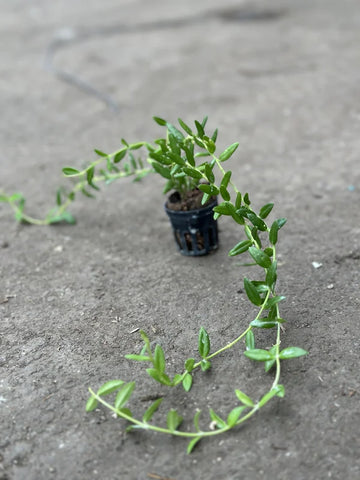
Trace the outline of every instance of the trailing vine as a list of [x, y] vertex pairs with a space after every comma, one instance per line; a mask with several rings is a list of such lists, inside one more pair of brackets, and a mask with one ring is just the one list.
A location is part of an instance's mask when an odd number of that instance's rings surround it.
[[[213, 210], [215, 219], [225, 215], [230, 217], [244, 230], [244, 238], [230, 250], [229, 257], [247, 253], [251, 258], [251, 264], [263, 268], [261, 279], [244, 278], [244, 288], [249, 301], [258, 308], [256, 316], [236, 338], [212, 353], [210, 338], [205, 328], [201, 327], [198, 339], [198, 359], [190, 358], [185, 360], [183, 371], [170, 378], [166, 371], [165, 353], [159, 344], [153, 348], [146, 333], [140, 332], [144, 345], [140, 354], [127, 354], [126, 359], [148, 363], [147, 374], [155, 381], [169, 387], [181, 386], [187, 392], [191, 389], [195, 371], [200, 370], [205, 371], [211, 368], [211, 362], [218, 355], [230, 349], [243, 340], [245, 346], [244, 355], [251, 360], [264, 363], [265, 372], [274, 371], [271, 387], [258, 399], [253, 399], [237, 388], [234, 392], [236, 404], [226, 418], [222, 418], [210, 407], [209, 414], [213, 429], [205, 430], [200, 426], [200, 411], [196, 411], [193, 418], [194, 432], [179, 430], [183, 419], [174, 407], [167, 412], [165, 424], [161, 426], [150, 422], [164, 399], [158, 398], [152, 403], [140, 418], [135, 417], [127, 405], [135, 388], [135, 381], [109, 380], [96, 391], [89, 389], [91, 395], [85, 408], [89, 412], [101, 404], [129, 423], [127, 430], [142, 429], [187, 438], [189, 442], [187, 449], [189, 454], [201, 439], [221, 434], [240, 425], [250, 418], [274, 397], [283, 397], [286, 391], [280, 381], [282, 361], [308, 354], [301, 348], [292, 346], [281, 349], [282, 324], [286, 321], [280, 316], [280, 304], [286, 298], [276, 292], [277, 272], [277, 247], [279, 230], [287, 223], [285, 218], [276, 219], [270, 225], [265, 222], [273, 208], [273, 203], [266, 204], [256, 213], [251, 207], [249, 193], [242, 194], [233, 183], [231, 171], [224, 168], [224, 163], [234, 154], [239, 144], [233, 143], [220, 153], [216, 153], [217, 129], [209, 137], [205, 131], [207, 117], [201, 122], [195, 120], [195, 129], [190, 128], [183, 120], [178, 119], [181, 130], [162, 118], [154, 117], [155, 121], [166, 129], [166, 137], [155, 140], [153, 145], [147, 142], [128, 143], [123, 138], [121, 148], [110, 154], [95, 149], [97, 158], [81, 170], [73, 167], [63, 167], [63, 174], [74, 182], [72, 189], [61, 187], [56, 193], [56, 206], [42, 219], [35, 219], [25, 213], [25, 198], [20, 193], [0, 195], [0, 201], [9, 203], [18, 221], [42, 225], [47, 225], [64, 221], [76, 223], [68, 209], [79, 193], [91, 198], [101, 183], [109, 184], [121, 178], [133, 177], [136, 182], [151, 173], [157, 173], [166, 179], [164, 194], [174, 189], [183, 196], [190, 190], [197, 188], [203, 192], [202, 205], [215, 195], [223, 199]], [[258, 329], [275, 329], [274, 344], [268, 348], [256, 348], [254, 331]], [[142, 155], [136, 156], [134, 151], [146, 151], [146, 164]], [[113, 404], [103, 398], [111, 394], [115, 394]]]
[[[90, 389], [91, 395], [86, 406], [86, 411], [91, 411], [101, 404], [129, 423], [127, 430], [143, 429], [189, 439], [187, 450], [189, 454], [201, 439], [221, 434], [244, 423], [271, 400], [274, 396], [283, 397], [285, 393], [284, 386], [280, 383], [281, 361], [306, 355], [306, 351], [301, 348], [292, 346], [281, 349], [281, 339], [282, 325], [285, 321], [280, 314], [280, 304], [286, 298], [276, 293], [277, 271], [277, 259], [276, 248], [279, 230], [285, 225], [286, 219], [282, 218], [276, 219], [269, 226], [265, 221], [273, 208], [272, 202], [265, 205], [257, 213], [250, 207], [251, 203], [248, 193], [242, 195], [231, 180], [232, 172], [224, 169], [223, 163], [231, 157], [238, 147], [238, 143], [231, 144], [219, 155], [215, 155], [217, 131], [210, 137], [205, 134], [206, 118], [202, 123], [195, 121], [195, 132], [179, 118], [179, 123], [186, 135], [171, 124], [160, 118], [154, 117], [157, 124], [167, 127], [167, 138], [157, 140], [158, 149], [146, 143], [141, 144], [149, 151], [149, 161], [153, 169], [167, 180], [164, 192], [176, 188], [180, 193], [196, 186], [203, 192], [202, 204], [205, 204], [211, 196], [220, 195], [223, 201], [213, 209], [215, 218], [222, 216], [230, 216], [239, 225], [243, 227], [246, 239], [242, 240], [229, 251], [230, 257], [248, 252], [254, 265], [263, 268], [263, 274], [260, 280], [244, 279], [244, 287], [248, 300], [258, 308], [256, 316], [234, 340], [212, 353], [209, 335], [203, 326], [200, 330], [198, 341], [199, 359], [189, 358], [185, 360], [184, 370], [171, 378], [166, 372], [165, 354], [161, 345], [156, 345], [153, 349], [145, 331], [140, 332], [144, 345], [140, 354], [131, 354], [124, 356], [130, 360], [148, 363], [147, 374], [158, 383], [171, 387], [182, 385], [186, 392], [192, 388], [194, 371], [201, 369], [205, 371], [211, 368], [211, 361], [218, 355], [233, 347], [243, 339], [245, 344], [244, 355], [251, 360], [264, 363], [265, 372], [274, 371], [274, 378], [270, 388], [258, 400], [252, 399], [240, 389], [234, 389], [236, 404], [226, 418], [222, 418], [210, 407], [209, 414], [214, 429], [204, 430], [200, 425], [200, 411], [196, 412], [193, 417], [194, 431], [190, 432], [179, 430], [183, 419], [174, 407], [166, 413], [166, 426], [160, 426], [150, 422], [164, 399], [159, 398], [150, 405], [141, 418], [134, 417], [127, 405], [135, 388], [135, 381], [112, 380], [107, 382], [96, 391]], [[267, 349], [255, 347], [255, 329], [272, 329], [276, 332], [273, 346]], [[73, 176], [86, 175], [88, 184], [92, 183], [92, 167], [82, 172], [65, 169], [64, 174]], [[114, 403], [107, 402], [103, 397], [116, 392]], [[208, 161], [199, 164], [195, 161], [200, 157], [209, 157]], [[215, 166], [221, 178], [217, 182], [214, 171]]]

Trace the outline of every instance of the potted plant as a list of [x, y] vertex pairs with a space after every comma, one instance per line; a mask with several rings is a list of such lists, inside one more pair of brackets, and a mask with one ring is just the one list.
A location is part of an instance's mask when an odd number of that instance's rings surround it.
[[[165, 192], [175, 187], [177, 191], [192, 191], [184, 182], [191, 182], [192, 189], [197, 188], [203, 193], [200, 204], [205, 205], [212, 197], [221, 196], [223, 201], [212, 207], [215, 219], [223, 215], [230, 217], [243, 229], [244, 236], [229, 252], [229, 256], [249, 255], [250, 261], [247, 265], [254, 265], [258, 273], [257, 278], [243, 278], [244, 291], [255, 310], [250, 320], [240, 327], [236, 337], [214, 351], [207, 330], [201, 326], [198, 337], [198, 356], [186, 358], [176, 374], [170, 372], [166, 362], [166, 356], [161, 344], [154, 345], [144, 331], [140, 331], [143, 344], [141, 351], [125, 355], [125, 359], [147, 364], [146, 374], [165, 388], [175, 388], [181, 385], [188, 393], [199, 371], [208, 372], [217, 356], [242, 343], [244, 358], [264, 365], [265, 372], [273, 373], [273, 378], [265, 392], [258, 399], [244, 392], [243, 388], [235, 388], [233, 399], [234, 405], [225, 417], [218, 412], [221, 405], [209, 408], [207, 421], [200, 417], [201, 411], [191, 413], [193, 428], [180, 428], [184, 417], [174, 408], [168, 409], [161, 418], [158, 412], [164, 397], [155, 399], [141, 415], [128, 407], [137, 382], [119, 379], [109, 380], [96, 390], [91, 389], [86, 409], [89, 413], [101, 404], [127, 423], [126, 430], [141, 429], [184, 438], [188, 440], [187, 452], [191, 453], [199, 441], [224, 433], [243, 424], [275, 397], [284, 397], [285, 389], [280, 380], [283, 361], [308, 354], [302, 348], [291, 346], [283, 348], [281, 338], [284, 320], [280, 312], [280, 307], [285, 298], [277, 292], [278, 258], [277, 248], [279, 231], [287, 223], [285, 218], [274, 219], [269, 225], [267, 219], [273, 208], [273, 203], [267, 203], [256, 212], [251, 205], [249, 195], [241, 193], [231, 180], [231, 172], [224, 169], [223, 164], [234, 152], [239, 144], [234, 143], [219, 155], [215, 155], [216, 132], [210, 139], [204, 132], [204, 124], [196, 123], [196, 134], [183, 121], [178, 121], [187, 134], [187, 137], [162, 119], [156, 118], [157, 122], [168, 128], [168, 138], [157, 141], [161, 149], [148, 149], [153, 169], [168, 180]], [[262, 329], [274, 329], [274, 337], [269, 348], [256, 346], [255, 332]], [[196, 164], [195, 159], [204, 153], [211, 158], [210, 162]], [[192, 149], [196, 144], [202, 151], [196, 155]], [[216, 166], [220, 178], [216, 180], [214, 170]]]
[[[101, 183], [109, 184], [121, 178], [132, 176], [136, 182], [153, 172], [161, 175], [166, 181], [164, 189], [165, 194], [172, 192], [165, 203], [165, 210], [171, 222], [176, 243], [181, 253], [185, 255], [204, 255], [217, 248], [218, 240], [217, 217], [213, 215], [213, 210], [217, 203], [217, 195], [221, 194], [224, 200], [229, 200], [227, 188], [231, 175], [225, 177], [219, 189], [214, 186], [214, 167], [229, 159], [239, 145], [235, 142], [219, 155], [215, 155], [218, 132], [217, 128], [209, 137], [205, 132], [207, 117], [201, 122], [195, 120], [195, 128], [191, 129], [183, 120], [179, 119], [179, 129], [160, 117], [154, 117], [155, 122], [166, 128], [166, 136], [155, 140], [152, 144], [145, 142], [128, 143], [123, 138], [121, 148], [109, 154], [95, 148], [97, 158], [81, 170], [73, 167], [63, 167], [63, 175], [76, 182], [71, 189], [60, 187], [56, 193], [56, 207], [50, 210], [43, 221], [25, 214], [25, 198], [19, 193], [10, 196], [0, 195], [0, 201], [7, 202], [14, 208], [16, 220], [39, 225], [46, 225], [61, 222], [76, 223], [68, 209], [79, 193], [91, 198]], [[144, 149], [146, 154], [144, 159]]]
[[[96, 149], [98, 158], [81, 171], [71, 167], [64, 167], [63, 174], [77, 181], [71, 190], [59, 189], [56, 196], [57, 207], [51, 210], [44, 220], [33, 219], [24, 213], [25, 200], [19, 193], [11, 196], [1, 195], [0, 200], [10, 203], [18, 220], [40, 224], [49, 224], [61, 221], [75, 222], [68, 209], [79, 191], [88, 196], [92, 196], [91, 189], [98, 191], [100, 182], [110, 183], [120, 178], [132, 176], [136, 182], [150, 173], [157, 173], [166, 179], [164, 193], [172, 192], [165, 206], [169, 216], [188, 212], [192, 215], [209, 211], [215, 221], [222, 215], [230, 217], [243, 228], [244, 237], [229, 252], [230, 256], [245, 254], [250, 256], [251, 264], [263, 273], [255, 279], [243, 278], [244, 291], [256, 310], [250, 321], [242, 327], [235, 338], [215, 351], [211, 350], [210, 338], [205, 328], [201, 327], [198, 337], [198, 358], [187, 358], [179, 373], [171, 375], [167, 369], [165, 353], [161, 346], [152, 344], [145, 332], [140, 331], [144, 346], [140, 352], [126, 355], [126, 359], [146, 363], [148, 376], [165, 387], [175, 387], [181, 384], [186, 392], [190, 390], [197, 371], [205, 372], [210, 369], [215, 358], [235, 346], [243, 342], [245, 358], [262, 363], [266, 372], [275, 372], [269, 387], [259, 398], [252, 398], [242, 390], [235, 389], [234, 407], [223, 418], [213, 408], [209, 408], [210, 428], [201, 425], [199, 410], [193, 416], [194, 431], [181, 430], [182, 417], [175, 408], [171, 408], [160, 423], [152, 421], [163, 399], [157, 398], [140, 417], [129, 410], [128, 403], [135, 388], [135, 381], [113, 380], [107, 381], [97, 391], [89, 389], [90, 395], [85, 410], [91, 411], [101, 404], [129, 423], [127, 430], [142, 429], [185, 438], [189, 441], [187, 451], [191, 452], [200, 440], [224, 433], [244, 423], [275, 397], [285, 397], [285, 388], [280, 382], [282, 361], [306, 355], [306, 351], [298, 347], [282, 347], [281, 337], [284, 320], [280, 312], [280, 306], [285, 297], [277, 293], [278, 257], [277, 248], [279, 231], [285, 224], [287, 219], [279, 218], [268, 224], [267, 219], [273, 208], [273, 203], [267, 203], [256, 212], [251, 205], [249, 195], [241, 193], [231, 180], [232, 172], [224, 169], [223, 163], [230, 158], [238, 147], [238, 143], [233, 143], [218, 155], [216, 151], [217, 129], [210, 138], [205, 132], [207, 117], [201, 122], [195, 121], [194, 131], [179, 118], [180, 129], [158, 117], [154, 117], [155, 121], [167, 130], [166, 137], [155, 140], [153, 144], [142, 142], [130, 144], [122, 139], [122, 147], [110, 155]], [[196, 227], [188, 223], [190, 240], [184, 235], [179, 247], [189, 251], [187, 243], [192, 242], [192, 254], [204, 254], [206, 232], [196, 234], [202, 219]], [[273, 329], [275, 334], [272, 345], [267, 348], [260, 348], [255, 345], [255, 332], [260, 329]], [[136, 158], [133, 151], [146, 149], [148, 166], [140, 156]], [[115, 395], [114, 401], [107, 400], [111, 394]], [[221, 197], [221, 202], [216, 205], [216, 197]], [[174, 222], [175, 236], [178, 225]], [[201, 245], [199, 235], [203, 236]], [[214, 169], [218, 174], [216, 180]]]

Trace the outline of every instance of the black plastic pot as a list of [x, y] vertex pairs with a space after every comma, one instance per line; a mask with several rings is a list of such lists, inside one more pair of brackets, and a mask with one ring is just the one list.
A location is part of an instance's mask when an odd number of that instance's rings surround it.
[[198, 256], [205, 255], [218, 247], [218, 233], [217, 222], [213, 217], [212, 209], [218, 204], [216, 199], [211, 204], [201, 209], [185, 211], [175, 211], [167, 208], [165, 203], [165, 210], [169, 218], [172, 225], [175, 241], [179, 249], [181, 254], [189, 256]]

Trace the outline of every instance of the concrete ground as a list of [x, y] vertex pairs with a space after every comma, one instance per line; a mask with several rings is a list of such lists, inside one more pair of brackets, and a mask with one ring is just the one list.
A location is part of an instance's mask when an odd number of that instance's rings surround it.
[[[239, 347], [215, 360], [210, 374], [196, 376], [193, 389], [187, 394], [179, 389], [167, 392], [145, 377], [141, 366], [127, 361], [123, 354], [139, 351], [139, 335], [133, 329], [141, 328], [164, 347], [171, 369], [181, 370], [185, 358], [195, 354], [199, 327], [206, 326], [215, 349], [232, 340], [245, 328], [254, 312], [242, 289], [242, 279], [249, 271], [227, 256], [227, 251], [244, 237], [240, 228], [225, 218], [220, 221], [221, 248], [209, 257], [189, 258], [178, 255], [163, 208], [162, 178], [150, 177], [135, 185], [125, 179], [102, 190], [96, 200], [78, 199], [71, 210], [78, 220], [77, 226], [42, 227], [17, 225], [7, 204], [0, 204], [0, 480], [99, 479], [169, 480], [342, 479], [360, 479], [359, 353], [360, 169], [360, 14], [357, 0], [252, 1], [226, 0], [167, 2], [163, 0], [114, 0], [92, 1], [0, 0], [0, 75], [1, 123], [0, 190], [25, 194], [27, 214], [42, 217], [53, 204], [56, 188], [64, 182], [60, 168], [93, 160], [92, 148], [115, 151], [122, 139], [151, 141], [163, 132], [151, 119], [155, 114], [175, 123], [179, 116], [189, 123], [208, 114], [210, 127], [219, 127], [219, 149], [239, 140], [240, 146], [230, 163], [235, 183], [243, 192], [248, 191], [256, 208], [274, 200], [276, 217], [288, 217], [279, 245], [279, 287], [287, 298], [282, 314], [288, 321], [282, 343], [306, 348], [310, 355], [284, 363], [282, 379], [287, 395], [272, 402], [241, 428], [200, 443], [192, 455], [186, 455], [186, 442], [147, 432], [124, 433], [124, 424], [103, 409], [85, 414], [86, 390], [112, 378], [135, 379], [134, 408], [143, 411], [148, 393], [165, 395], [166, 402], [191, 416], [197, 407], [215, 406], [222, 413], [232, 407], [234, 386], [256, 396], [273, 381], [261, 368], [242, 357]], [[268, 348], [273, 341], [272, 332], [257, 332], [258, 343]], [[315, 270], [312, 262], [323, 264]]]

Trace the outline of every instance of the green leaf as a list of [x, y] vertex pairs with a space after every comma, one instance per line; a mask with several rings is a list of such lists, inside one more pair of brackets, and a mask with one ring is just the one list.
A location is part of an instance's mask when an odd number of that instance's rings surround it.
[[193, 168], [187, 167], [183, 167], [183, 171], [188, 175], [193, 178], [198, 179], [199, 179], [203, 178], [201, 173], [197, 170]]
[[275, 387], [275, 388], [277, 391], [276, 395], [281, 398], [283, 398], [285, 395], [285, 389], [283, 385], [280, 384]]
[[90, 412], [97, 408], [98, 403], [97, 399], [95, 397], [91, 396], [88, 400], [85, 408], [86, 412]]
[[149, 361], [151, 360], [149, 356], [133, 354], [128, 354], [124, 356], [126, 357], [125, 358], [129, 360], [138, 361]]
[[276, 364], [276, 360], [277, 346], [275, 345], [268, 351], [275, 357], [271, 360], [267, 361], [264, 362], [264, 366], [265, 372], [266, 372], [270, 371], [272, 367]]
[[195, 167], [195, 163], [193, 147], [193, 144], [191, 149], [187, 146], [183, 145], [183, 148], [185, 152], [186, 156], [186, 158], [189, 164], [193, 167]]
[[194, 358], [188, 358], [185, 362], [185, 368], [189, 373], [193, 370], [195, 362]]
[[203, 205], [209, 200], [210, 196], [209, 194], [205, 193], [204, 194], [201, 200], [201, 204]]
[[170, 173], [171, 177], [172, 176], [179, 172], [181, 170], [181, 166], [177, 164], [176, 164], [171, 168]]
[[182, 422], [183, 418], [179, 415], [175, 409], [170, 409], [167, 415], [167, 423], [168, 429], [172, 432], [176, 431]]
[[202, 138], [205, 134], [204, 128], [201, 123], [196, 120], [195, 119], [195, 123], [194, 121], [197, 130], [198, 136], [199, 137], [202, 139]]
[[106, 157], [109, 155], [103, 152], [103, 151], [96, 149], [94, 149], [94, 151], [98, 156], [102, 157]]
[[281, 218], [277, 220], [276, 220], [279, 226], [279, 230], [280, 229], [286, 224], [287, 220], [286, 218]]
[[254, 406], [254, 402], [251, 399], [251, 398], [241, 391], [237, 389], [235, 391], [235, 395], [237, 396], [238, 400], [246, 406], [248, 407], [252, 407]]
[[184, 378], [182, 383], [183, 387], [186, 392], [189, 392], [191, 388], [193, 380], [192, 375], [190, 373], [186, 373], [185, 377]]
[[255, 348], [255, 339], [254, 334], [252, 330], [249, 330], [246, 335], [245, 340], [246, 351], [247, 350], [251, 350]]
[[203, 359], [200, 364], [200, 366], [202, 371], [206, 371], [210, 369], [211, 367], [211, 362], [205, 359]]
[[269, 203], [265, 205], [260, 209], [259, 216], [263, 219], [264, 219], [269, 215], [273, 208], [274, 204], [273, 203]]
[[279, 227], [277, 221], [274, 221], [270, 229], [269, 236], [269, 240], [272, 245], [276, 245], [278, 238], [278, 233]]
[[210, 349], [210, 339], [208, 334], [204, 327], [201, 327], [199, 332], [198, 343], [198, 350], [200, 355], [203, 359], [207, 357], [209, 355]]
[[203, 119], [201, 123], [201, 124], [204, 129], [208, 120], [208, 116], [206, 115]]
[[208, 180], [211, 184], [215, 182], [215, 177], [212, 170], [211, 166], [207, 163], [206, 162], [204, 169], [205, 167], [205, 175]]
[[256, 319], [251, 322], [250, 325], [253, 327], [266, 329], [275, 327], [277, 324], [277, 322], [272, 320], [270, 321], [268, 321], [267, 316], [266, 318]]
[[138, 142], [133, 144], [132, 143], [129, 147], [129, 150], [137, 150], [144, 146], [143, 142]]
[[251, 212], [247, 214], [247, 218], [250, 220], [253, 225], [257, 227], [260, 231], [265, 231], [267, 230], [267, 226], [263, 220], [255, 214]]
[[249, 249], [250, 246], [251, 248], [252, 242], [253, 241], [247, 240], [241, 242], [236, 245], [229, 251], [228, 255], [231, 256], [235, 256], [243, 253]]
[[308, 353], [307, 351], [301, 348], [297, 347], [288, 347], [284, 349], [279, 353], [279, 358], [283, 360], [286, 359], [296, 358], [305, 355], [309, 354]]
[[87, 173], [87, 181], [89, 185], [92, 185], [92, 181], [94, 176], [95, 171], [95, 167], [94, 166], [90, 166], [92, 167], [89, 167], [86, 173]]
[[161, 126], [166, 126], [167, 124], [166, 120], [163, 119], [159, 117], [155, 116], [153, 116], [154, 121]]
[[123, 148], [125, 149], [122, 149], [116, 153], [113, 160], [115, 164], [120, 162], [126, 155], [127, 151], [127, 148]]
[[239, 145], [239, 143], [234, 143], [228, 147], [220, 154], [219, 159], [220, 162], [223, 162], [229, 159], [233, 154], [238, 147]]
[[223, 202], [213, 208], [213, 211], [222, 215], [231, 215], [231, 213], [228, 207], [228, 202]]
[[261, 250], [253, 246], [249, 247], [249, 252], [251, 256], [258, 265], [264, 268], [268, 268], [271, 266], [272, 262], [270, 257]]
[[276, 364], [276, 360], [274, 359], [272, 360], [271, 360], [264, 362], [265, 372], [266, 372], [270, 371], [272, 367]]
[[266, 275], [266, 284], [272, 289], [273, 289], [277, 279], [277, 260], [273, 261], [271, 265], [268, 269]]
[[167, 128], [169, 132], [176, 140], [179, 144], [182, 144], [185, 139], [185, 138], [181, 131], [178, 130], [175, 126], [168, 122], [166, 122]]
[[244, 285], [246, 293], [249, 299], [254, 305], [259, 306], [263, 303], [263, 301], [259, 294], [257, 289], [253, 283], [248, 279], [245, 276], [244, 281]]
[[125, 408], [118, 409], [118, 411], [117, 415], [121, 417], [121, 413], [128, 416], [129, 417], [133, 417], [132, 413], [130, 409], [125, 407]]
[[[194, 141], [199, 147], [204, 149], [205, 147], [204, 143], [196, 136], [194, 136], [193, 139]], [[206, 153], [207, 155], [207, 152]]]
[[235, 407], [229, 414], [227, 418], [227, 425], [231, 427], [235, 426], [241, 414], [244, 410], [247, 407], [245, 406], [237, 406], [239, 407]]
[[216, 146], [212, 139], [206, 136], [203, 137], [203, 141], [205, 145], [205, 146], [210, 154], [213, 154], [216, 150]]
[[223, 420], [215, 413], [213, 409], [210, 408], [209, 411], [210, 416], [212, 421], [215, 422], [217, 427], [221, 429], [227, 426], [227, 423]]
[[237, 210], [241, 207], [242, 197], [241, 193], [239, 192], [238, 191], [235, 202], [235, 207]]
[[230, 181], [230, 180], [232, 173], [231, 171], [227, 171], [224, 175], [222, 180], [220, 184], [226, 188], [227, 188]]
[[151, 377], [158, 382], [164, 385], [168, 386], [172, 386], [172, 383], [169, 377], [164, 373], [158, 371], [157, 369], [153, 368], [148, 368], [150, 369], [146, 369], [146, 370], [150, 377]]
[[229, 201], [231, 198], [230, 194], [224, 185], [220, 185], [220, 193], [222, 197], [225, 201]]
[[164, 352], [161, 346], [160, 345], [156, 345], [154, 353], [154, 357], [153, 362], [155, 369], [159, 371], [160, 373], [164, 373], [166, 364], [165, 361], [165, 357]]
[[278, 237], [278, 232], [281, 227], [286, 224], [286, 218], [280, 218], [282, 219], [275, 220], [272, 225], [270, 229], [269, 236], [270, 243], [274, 245], [277, 243]]
[[97, 393], [99, 396], [103, 395], [107, 395], [119, 389], [124, 383], [124, 381], [120, 380], [111, 380], [102, 385], [98, 390]]
[[62, 192], [61, 189], [58, 189], [56, 193], [56, 204], [59, 206], [61, 206], [62, 202], [61, 195]]
[[62, 170], [63, 174], [66, 176], [76, 176], [80, 174], [80, 171], [74, 168], [70, 167], [64, 167]]
[[216, 128], [211, 138], [211, 140], [215, 143], [217, 139], [218, 133], [218, 129]]
[[163, 177], [167, 179], [171, 179], [171, 177], [170, 170], [166, 167], [157, 162], [152, 162], [151, 164], [155, 171], [161, 175]]
[[114, 405], [116, 409], [121, 409], [126, 403], [129, 399], [135, 387], [135, 382], [130, 382], [123, 385], [117, 394], [116, 397]]
[[265, 282], [261, 281], [252, 281], [253, 284], [256, 288], [259, 294], [260, 293], [267, 293], [269, 289]]
[[193, 450], [197, 444], [201, 439], [203, 437], [199, 436], [198, 437], [194, 437], [188, 444], [187, 449], [187, 454], [190, 454]]
[[249, 196], [248, 192], [247, 194], [246, 192], [243, 198], [245, 205], [249, 206], [251, 203]]
[[[214, 191], [213, 187], [215, 187], [212, 185], [204, 184], [200, 184], [198, 187], [201, 191], [209, 195], [213, 195], [213, 191]], [[217, 195], [217, 194], [218, 193], [214, 194]]]
[[168, 135], [168, 141], [170, 145], [171, 152], [178, 156], [180, 156], [181, 152], [181, 149], [179, 144], [178, 141], [175, 136], [170, 133]]
[[184, 131], [190, 135], [192, 135], [192, 131], [190, 127], [180, 118], [178, 118], [178, 121], [180, 125], [184, 130]]
[[150, 421], [152, 418], [154, 414], [158, 409], [163, 400], [163, 398], [158, 398], [160, 399], [155, 400], [145, 412], [142, 419], [145, 423]]
[[282, 301], [287, 297], [283, 296], [275, 296], [268, 299], [268, 300], [265, 306], [265, 309], [269, 309], [275, 305]]
[[244, 352], [244, 355], [249, 358], [253, 360], [262, 362], [271, 360], [274, 358], [272, 354], [269, 351], [261, 349], [251, 349], [253, 350], [248, 350]]

